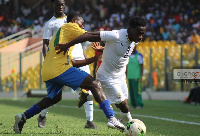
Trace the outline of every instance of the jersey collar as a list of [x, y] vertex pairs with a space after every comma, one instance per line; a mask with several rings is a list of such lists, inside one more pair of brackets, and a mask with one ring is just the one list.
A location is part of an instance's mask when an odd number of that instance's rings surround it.
[[68, 17], [66, 15], [62, 17], [54, 17], [57, 19], [62, 19]]
[[127, 39], [131, 44], [132, 42], [129, 38], [127, 34], [126, 37]]
[[136, 47], [139, 42], [135, 43], [135, 42], [130, 40], [127, 34], [126, 36], [127, 40], [131, 43], [134, 43]]

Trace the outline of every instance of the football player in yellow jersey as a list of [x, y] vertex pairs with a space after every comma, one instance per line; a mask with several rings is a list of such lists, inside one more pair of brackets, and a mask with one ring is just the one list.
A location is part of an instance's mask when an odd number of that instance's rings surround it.
[[97, 57], [93, 57], [88, 59], [83, 60], [79, 60], [73, 61], [73, 57], [71, 54], [73, 46], [68, 49], [65, 54], [61, 53], [58, 54], [55, 48], [56, 45], [62, 43], [66, 43], [83, 34], [86, 33], [83, 26], [84, 22], [83, 18], [79, 14], [79, 16], [74, 17], [74, 23], [68, 23], [63, 25], [54, 35], [52, 39], [49, 44], [48, 51], [44, 60], [42, 70], [42, 75], [43, 79], [46, 84], [47, 92], [48, 96], [43, 98], [42, 100], [34, 105], [23, 113], [17, 114], [15, 117], [15, 123], [12, 129], [17, 133], [21, 133], [23, 127], [27, 119], [29, 119], [43, 110], [59, 102], [62, 98], [62, 90], [63, 86], [68, 86], [75, 90], [79, 87], [85, 89], [91, 90], [95, 100], [99, 103], [101, 108], [108, 119], [107, 127], [114, 128], [124, 130], [124, 125], [115, 118], [114, 112], [110, 104], [110, 100], [107, 100], [106, 96], [102, 89], [100, 82], [96, 80], [89, 74], [83, 71], [78, 70], [73, 64], [78, 64], [79, 68], [81, 66], [87, 65], [97, 60]]
[[[42, 48], [44, 59], [46, 56], [47, 49], [49, 45], [49, 40], [50, 42], [51, 38], [62, 25], [68, 22], [71, 22], [75, 20], [72, 20], [76, 14], [75, 12], [71, 12], [67, 17], [64, 12], [65, 6], [65, 1], [63, 0], [51, 0], [52, 6], [54, 13], [53, 17], [45, 24], [43, 36], [43, 50]], [[93, 119], [93, 101], [92, 96], [93, 98], [91, 91], [87, 91], [83, 89], [82, 88], [79, 94], [80, 94], [78, 105], [78, 107], [81, 107], [84, 103], [84, 105], [86, 116], [87, 121], [85, 125], [85, 128], [90, 128], [97, 129], [97, 126], [94, 124]], [[81, 44], [76, 44], [73, 49], [72, 51], [72, 55], [74, 59], [74, 60], [79, 59], [85, 59], [85, 58], [82, 46]], [[38, 127], [46, 127], [46, 121], [47, 113], [49, 112], [50, 106], [49, 108], [42, 110], [38, 117]], [[80, 69], [87, 72], [88, 73], [90, 72], [89, 67], [88, 65], [78, 68]]]

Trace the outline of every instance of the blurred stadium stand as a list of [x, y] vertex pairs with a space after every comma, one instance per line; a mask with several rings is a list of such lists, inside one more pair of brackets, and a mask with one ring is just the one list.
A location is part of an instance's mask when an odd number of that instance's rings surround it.
[[[65, 13], [67, 14], [71, 11], [76, 11], [81, 13], [85, 20], [85, 29], [89, 31], [98, 30], [102, 28], [109, 30], [114, 29], [126, 28], [130, 17], [135, 15], [145, 17], [148, 21], [147, 32], [143, 41], [139, 43], [138, 50], [144, 55], [144, 67], [143, 90], [160, 91], [182, 91], [187, 92], [192, 88], [200, 84], [188, 84], [172, 81], [171, 76], [171, 72], [172, 68], [181, 66], [186, 67], [199, 67], [200, 61], [200, 39], [199, 41], [200, 27], [200, 1], [196, 0], [185, 1], [183, 0], [178, 1], [150, 0], [135, 1], [129, 0], [76, 0], [67, 0], [66, 3], [67, 4]], [[31, 89], [45, 89], [45, 85], [42, 81], [40, 71], [43, 58], [41, 54], [43, 27], [47, 20], [48, 20], [52, 17], [53, 13], [50, 2], [43, 0], [33, 0], [29, 1], [23, 0], [0, 0], [0, 23], [2, 24], [0, 27], [0, 59], [1, 63], [0, 72], [1, 77], [0, 88], [1, 91], [6, 92], [12, 91], [15, 85], [16, 85], [18, 91], [28, 92]], [[89, 47], [84, 49], [87, 57], [94, 56], [94, 51]], [[93, 71], [93, 65], [90, 65], [91, 71]], [[90, 25], [91, 19], [93, 23]], [[16, 84], [14, 84], [14, 80], [16, 80]]]

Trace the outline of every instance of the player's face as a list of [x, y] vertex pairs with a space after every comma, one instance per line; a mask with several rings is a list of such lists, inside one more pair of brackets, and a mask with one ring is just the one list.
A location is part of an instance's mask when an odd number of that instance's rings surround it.
[[55, 12], [56, 13], [54, 14], [61, 15], [64, 13], [65, 7], [65, 1], [63, 0], [56, 0], [54, 4], [53, 3], [53, 8]]
[[139, 26], [141, 27], [137, 27], [135, 28], [129, 27], [128, 36], [130, 40], [136, 42], [136, 43], [141, 41], [143, 38], [143, 36], [146, 32], [146, 27], [145, 27]]
[[84, 29], [84, 21], [82, 17], [79, 17], [75, 20], [76, 21], [74, 22], [78, 24], [80, 28]]

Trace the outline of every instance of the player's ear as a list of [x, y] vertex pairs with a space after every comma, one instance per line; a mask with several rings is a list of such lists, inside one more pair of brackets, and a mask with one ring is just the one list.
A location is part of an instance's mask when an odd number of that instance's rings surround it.
[[71, 22], [74, 23], [76, 22], [76, 19], [73, 18]]

